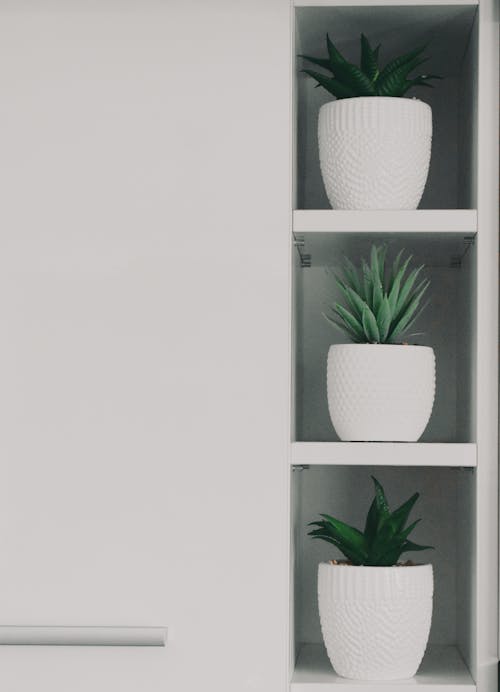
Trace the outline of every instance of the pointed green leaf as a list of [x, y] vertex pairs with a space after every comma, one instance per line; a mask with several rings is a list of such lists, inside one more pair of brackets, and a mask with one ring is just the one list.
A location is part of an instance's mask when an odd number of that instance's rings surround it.
[[363, 311], [362, 318], [362, 324], [366, 338], [369, 343], [380, 343], [380, 334], [375, 316], [374, 315], [370, 308], [366, 305]]
[[424, 44], [424, 45], [416, 48], [408, 53], [398, 57], [388, 63], [380, 73], [379, 81], [385, 79], [389, 74], [414, 60], [424, 51], [428, 44]]
[[336, 303], [334, 308], [337, 313], [350, 329], [357, 335], [359, 334], [361, 339], [364, 333], [364, 329], [361, 323], [345, 308], [341, 304]]
[[357, 529], [345, 523], [326, 514], [320, 514], [328, 522], [329, 522], [333, 530], [333, 535], [342, 545], [342, 551], [345, 547], [352, 553], [356, 553], [361, 560], [366, 556], [366, 545], [364, 535]]
[[334, 78], [328, 77], [312, 70], [305, 69], [302, 71], [314, 78], [318, 82], [318, 86], [321, 86], [338, 99], [355, 97], [357, 95], [355, 91], [349, 87], [341, 83]]
[[397, 276], [399, 270], [401, 258], [404, 252], [403, 248], [398, 254], [395, 259], [393, 263], [391, 275], [388, 286], [388, 290], [390, 291], [391, 289], [396, 276]]
[[[430, 301], [426, 301], [426, 303], [418, 309], [414, 316], [406, 326], [405, 328], [405, 332], [409, 332], [407, 331], [412, 328], [413, 324], [418, 320], [420, 316], [428, 306]], [[420, 333], [415, 333], [411, 335], [415, 336], [424, 334], [421, 331]]]
[[380, 342], [385, 343], [389, 333], [392, 320], [392, 313], [387, 295], [382, 300], [377, 315], [377, 322], [379, 330], [380, 336]]
[[323, 317], [332, 325], [340, 330], [345, 334], [355, 343], [364, 343], [365, 340], [364, 335], [364, 330], [362, 334], [354, 331], [344, 322], [340, 322], [330, 317], [326, 314], [322, 313]]
[[346, 257], [344, 257], [343, 271], [348, 284], [361, 298], [364, 298], [364, 293], [362, 285], [359, 279], [358, 272], [356, 268], [350, 260]]
[[327, 32], [326, 38], [328, 55], [329, 55], [330, 66], [333, 72], [335, 68], [347, 62], [346, 60], [338, 50], [330, 39]]
[[368, 265], [364, 259], [362, 261], [362, 269], [363, 283], [364, 297], [365, 301], [370, 308], [373, 306], [373, 288], [372, 277], [370, 269]]
[[363, 311], [365, 307], [367, 307], [366, 303], [356, 292], [349, 288], [347, 288], [346, 291], [348, 296], [349, 302], [356, 311], [358, 319], [361, 320]]
[[362, 70], [372, 83], [375, 82], [379, 74], [379, 71], [377, 62], [379, 46], [376, 50], [377, 52], [373, 51], [368, 40], [364, 34], [361, 34], [361, 59], [360, 64]]
[[407, 521], [413, 507], [419, 497], [419, 493], [418, 492], [413, 495], [406, 501], [397, 509], [392, 513], [391, 518], [395, 526], [396, 532], [400, 532], [404, 527]]
[[406, 539], [409, 534], [411, 533], [421, 520], [422, 519], [417, 519], [405, 529], [402, 531], [398, 533], [398, 539], [402, 541]]
[[402, 552], [415, 551], [420, 551], [430, 549], [434, 549], [434, 547], [432, 546], [418, 545], [408, 540], [403, 544], [403, 548]]
[[317, 58], [309, 56], [303, 55], [301, 55], [297, 56], [312, 63], [324, 69], [329, 70], [330, 70], [330, 60], [326, 58], [325, 59], [321, 58]]
[[364, 532], [365, 540], [369, 551], [379, 528], [379, 525], [383, 517], [379, 512], [379, 510], [376, 498], [374, 498], [367, 515]]
[[336, 65], [334, 73], [336, 78], [343, 84], [356, 92], [356, 96], [372, 96], [376, 95], [376, 91], [371, 81], [357, 66], [347, 62]]
[[430, 282], [427, 282], [419, 293], [415, 295], [406, 309], [400, 319], [392, 329], [389, 338], [393, 340], [402, 334], [413, 324], [414, 320], [411, 319], [418, 307], [420, 302], [420, 300], [427, 288]]
[[395, 309], [395, 318], [397, 319], [400, 315], [402, 309], [406, 302], [415, 283], [415, 281], [423, 267], [423, 264], [421, 266], [411, 271], [408, 277], [402, 286], [399, 294]]
[[402, 96], [406, 89], [407, 80], [406, 79], [410, 71], [426, 61], [422, 60], [414, 63], [403, 66], [398, 69], [393, 71], [383, 78], [381, 76], [377, 82], [377, 94], [381, 96]]
[[389, 508], [383, 487], [375, 477], [371, 476], [374, 483], [375, 489], [375, 498], [377, 505], [378, 510], [380, 515], [385, 518], [390, 514]]

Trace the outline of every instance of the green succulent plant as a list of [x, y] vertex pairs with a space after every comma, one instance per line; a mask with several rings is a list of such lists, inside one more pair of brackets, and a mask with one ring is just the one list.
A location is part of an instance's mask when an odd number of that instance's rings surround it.
[[379, 67], [379, 58], [380, 44], [373, 50], [365, 35], [361, 33], [361, 50], [360, 67], [348, 62], [337, 49], [327, 34], [326, 38], [327, 48], [327, 57], [319, 58], [303, 55], [298, 56], [331, 73], [325, 74], [308, 69], [302, 70], [317, 81], [317, 86], [321, 86], [338, 99], [367, 96], [404, 97], [410, 88], [419, 86], [433, 87], [429, 80], [441, 79], [440, 75], [428, 74], [422, 74], [409, 78], [410, 73], [427, 60], [420, 56], [427, 46], [421, 46], [392, 60], [381, 69]]
[[432, 546], [417, 545], [407, 538], [421, 519], [419, 519], [406, 526], [409, 515], [420, 494], [416, 493], [391, 514], [384, 491], [380, 483], [372, 476], [375, 486], [375, 496], [369, 510], [363, 532], [326, 514], [319, 514], [324, 519], [308, 524], [318, 527], [308, 533], [314, 539], [320, 539], [336, 546], [352, 565], [381, 566], [391, 566], [396, 564], [401, 554], [406, 552], [433, 549]]
[[427, 305], [419, 305], [430, 283], [426, 278], [417, 283], [417, 279], [424, 265], [414, 268], [407, 274], [412, 256], [410, 255], [403, 260], [404, 249], [400, 251], [394, 261], [390, 272], [386, 267], [386, 246], [373, 246], [371, 248], [370, 265], [363, 259], [359, 271], [348, 258], [344, 258], [343, 277], [335, 276], [335, 280], [345, 300], [345, 306], [337, 302], [328, 308], [331, 314], [322, 313], [328, 322], [345, 332], [353, 343], [376, 343], [381, 344], [400, 343], [404, 335], [413, 336], [409, 331]]

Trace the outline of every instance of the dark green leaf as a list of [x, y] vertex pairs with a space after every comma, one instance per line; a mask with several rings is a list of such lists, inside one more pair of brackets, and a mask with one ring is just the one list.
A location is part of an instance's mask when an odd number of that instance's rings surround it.
[[321, 58], [317, 58], [309, 56], [303, 55], [299, 55], [300, 58], [307, 60], [312, 63], [323, 68], [324, 69], [330, 70], [330, 60], [326, 58], [325, 59]]
[[417, 519], [405, 529], [399, 533], [398, 534], [398, 539], [402, 541], [404, 541], [408, 536], [411, 533], [421, 520], [422, 519]]
[[349, 525], [326, 514], [320, 514], [332, 527], [334, 536], [342, 545], [342, 549], [343, 551], [345, 546], [351, 554], [356, 553], [361, 560], [366, 556], [366, 544], [364, 535], [357, 529]]
[[370, 79], [355, 65], [345, 62], [336, 66], [335, 71], [335, 77], [351, 89], [356, 92], [356, 96], [372, 96], [376, 95], [376, 91]]
[[419, 493], [418, 492], [413, 495], [406, 501], [397, 509], [393, 512], [391, 516], [391, 520], [395, 526], [395, 531], [398, 533], [403, 529], [407, 521], [413, 507], [419, 497]]
[[430, 549], [434, 549], [434, 547], [433, 546], [429, 546], [419, 545], [407, 540], [403, 545], [403, 549], [402, 552], [415, 551], [420, 551]]
[[380, 515], [385, 518], [385, 517], [389, 516], [390, 512], [384, 490], [382, 486], [377, 479], [373, 476], [371, 476], [374, 483], [375, 489], [375, 498], [377, 505], [378, 510]]
[[377, 62], [379, 46], [377, 47], [376, 52], [372, 50], [368, 40], [364, 34], [361, 34], [361, 60], [360, 62], [362, 70], [372, 83], [375, 82], [379, 74], [379, 71]]
[[402, 96], [406, 89], [407, 80], [406, 79], [410, 71], [411, 71], [424, 62], [424, 60], [420, 60], [403, 66], [391, 72], [384, 77], [381, 76], [377, 82], [377, 93], [381, 96]]
[[329, 58], [330, 65], [330, 69], [335, 73], [335, 69], [347, 62], [338, 50], [330, 39], [328, 33], [326, 36], [327, 47]]
[[426, 48], [427, 44], [419, 47], [408, 53], [398, 57], [388, 63], [380, 73], [379, 81], [385, 79], [389, 74], [415, 60]]
[[311, 70], [304, 69], [303, 72], [314, 78], [318, 82], [318, 86], [321, 86], [338, 99], [355, 97], [357, 95], [355, 91], [349, 87], [341, 83], [337, 80], [326, 76]]

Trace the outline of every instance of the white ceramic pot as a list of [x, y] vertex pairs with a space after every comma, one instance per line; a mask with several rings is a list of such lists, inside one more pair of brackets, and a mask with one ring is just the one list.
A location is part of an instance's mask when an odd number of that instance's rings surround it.
[[386, 680], [410, 678], [415, 675], [425, 652], [432, 618], [433, 574], [431, 565], [381, 567], [347, 566], [320, 563], [318, 573], [318, 599], [322, 633], [329, 658], [337, 674], [343, 677], [362, 680]]
[[332, 101], [322, 106], [319, 113], [318, 134], [321, 171], [327, 195], [333, 209], [373, 210], [378, 209], [416, 209], [421, 199], [427, 178], [430, 160], [432, 135], [432, 111], [429, 105], [417, 99], [389, 97], [359, 97]]
[[328, 403], [331, 420], [340, 439], [344, 441], [417, 441], [423, 433], [431, 415], [435, 393], [435, 359], [433, 349], [425, 346], [374, 344], [342, 344], [331, 346], [328, 353], [327, 380]]

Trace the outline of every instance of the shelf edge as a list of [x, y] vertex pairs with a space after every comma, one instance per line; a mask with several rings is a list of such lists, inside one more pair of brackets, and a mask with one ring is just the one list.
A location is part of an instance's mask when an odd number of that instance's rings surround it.
[[373, 442], [292, 442], [290, 448], [290, 465], [363, 465], [410, 466], [465, 467], [477, 467], [477, 447], [475, 443], [407, 443]]
[[442, 232], [476, 234], [477, 230], [477, 210], [420, 210], [398, 211], [374, 211], [318, 210], [294, 210], [293, 215], [293, 229], [295, 233], [320, 232], [397, 232], [401, 233], [428, 232]]

